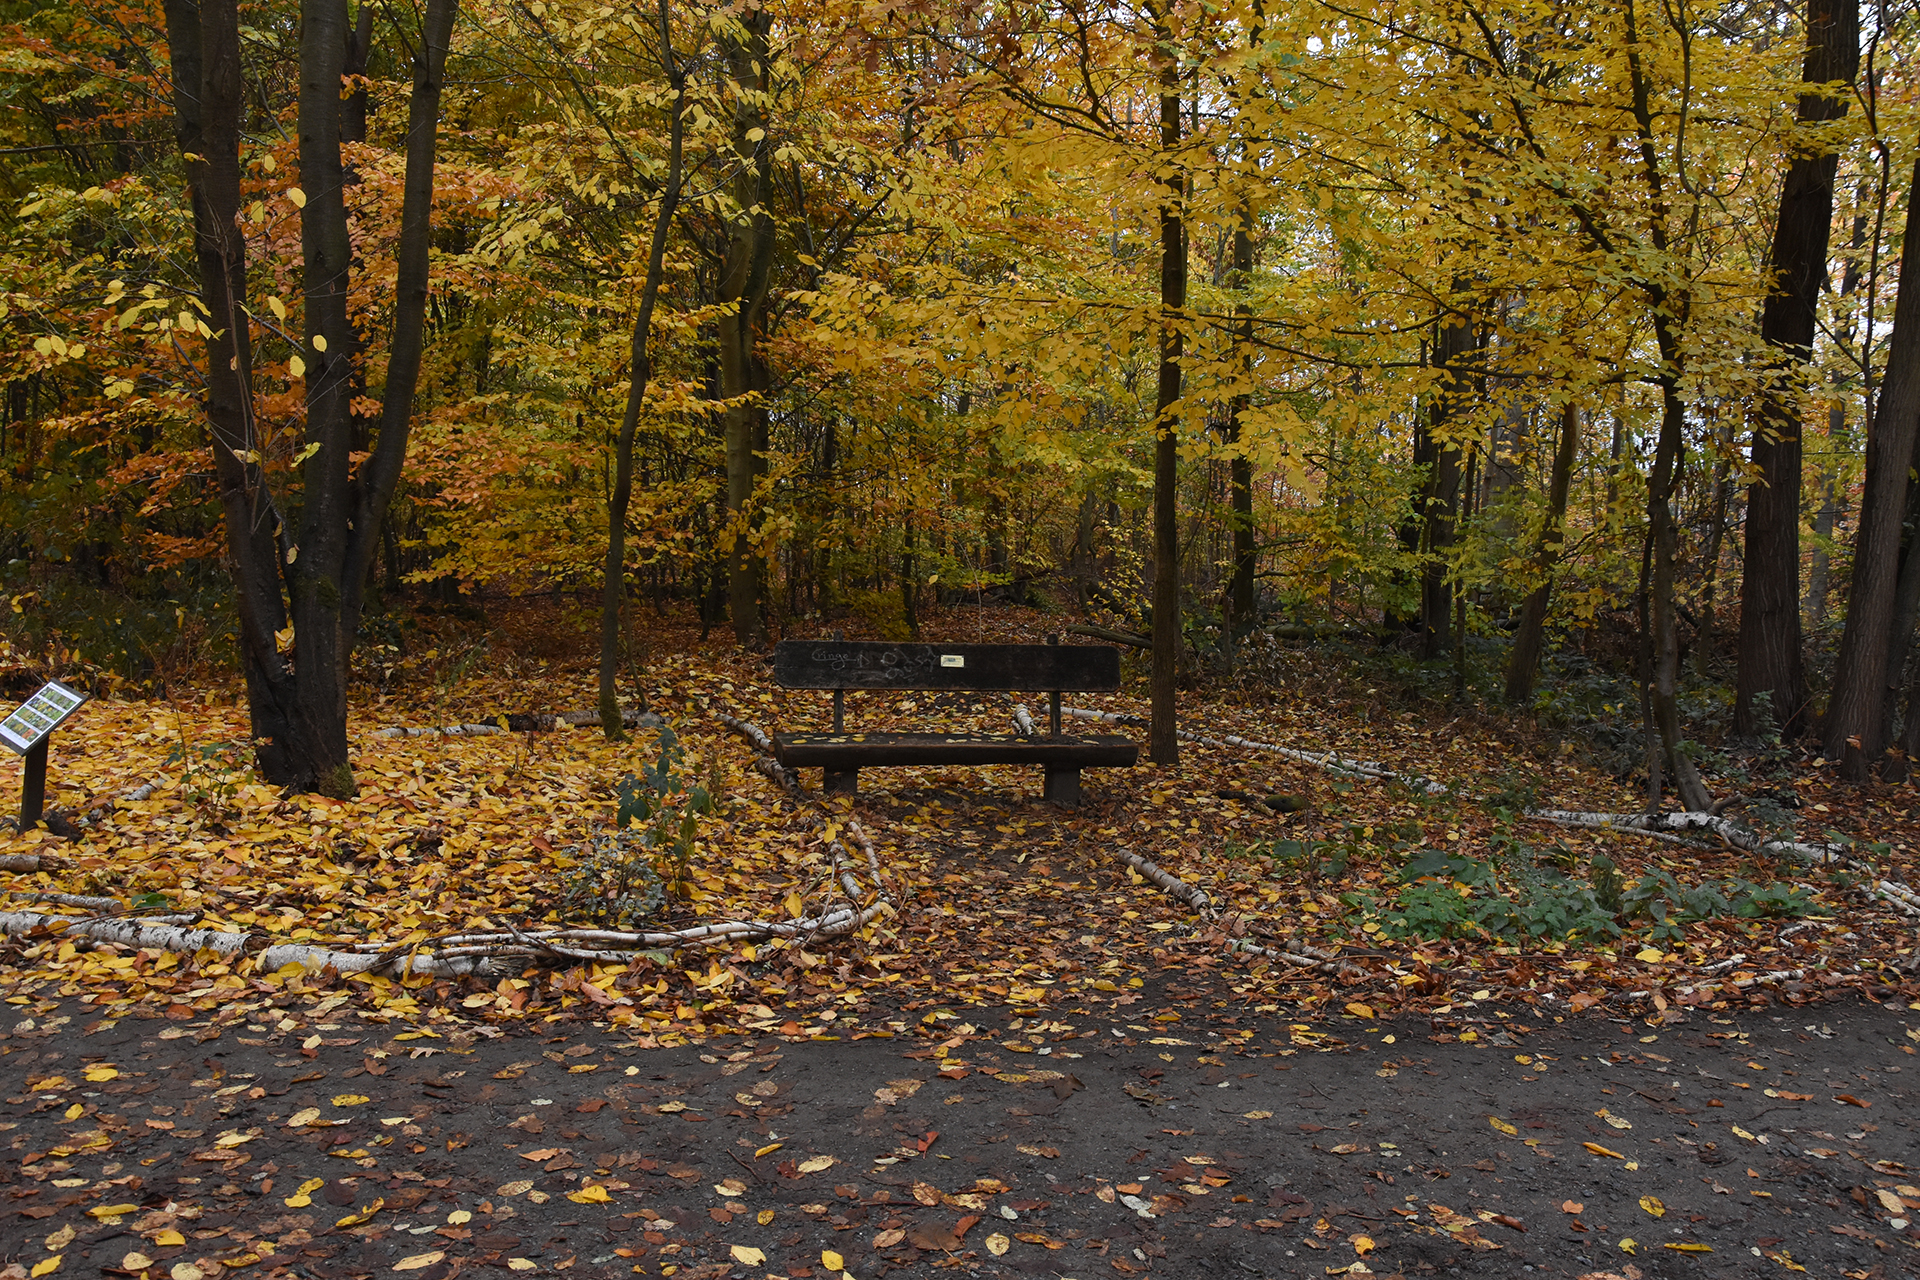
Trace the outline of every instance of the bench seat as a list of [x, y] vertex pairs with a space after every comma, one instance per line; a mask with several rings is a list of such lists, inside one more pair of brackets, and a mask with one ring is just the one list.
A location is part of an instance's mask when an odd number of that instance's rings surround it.
[[1138, 763], [1139, 745], [1117, 735], [1064, 736], [1056, 738], [1029, 738], [1005, 735], [882, 732], [846, 733], [780, 733], [773, 736], [776, 758], [787, 768], [822, 767], [827, 791], [851, 793], [857, 791], [857, 769], [908, 765], [965, 766], [992, 764], [1044, 765], [1046, 771], [1045, 798], [1070, 805], [1079, 799], [1079, 772], [1082, 767], [1130, 767]]

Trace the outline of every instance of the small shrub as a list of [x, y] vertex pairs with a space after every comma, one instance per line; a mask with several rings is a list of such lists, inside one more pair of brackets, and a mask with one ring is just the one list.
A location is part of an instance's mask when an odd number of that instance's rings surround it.
[[610, 927], [633, 927], [660, 916], [669, 895], [680, 891], [686, 884], [700, 816], [714, 811], [707, 787], [688, 787], [680, 772], [685, 756], [671, 727], [661, 727], [658, 743], [660, 754], [654, 765], [643, 765], [640, 776], [625, 775], [616, 786], [616, 826], [591, 838], [563, 877], [556, 903], [562, 914], [580, 916]]

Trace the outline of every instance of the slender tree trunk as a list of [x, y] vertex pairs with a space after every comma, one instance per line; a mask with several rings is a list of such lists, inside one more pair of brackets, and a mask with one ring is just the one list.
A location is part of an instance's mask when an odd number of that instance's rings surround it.
[[628, 394], [615, 446], [615, 480], [609, 499], [608, 542], [604, 567], [598, 702], [602, 732], [611, 741], [625, 737], [617, 688], [622, 614], [625, 592], [624, 553], [627, 516], [632, 492], [634, 444], [651, 373], [651, 322], [663, 280], [666, 247], [681, 198], [686, 78], [672, 50], [668, 0], [660, 0], [657, 18], [662, 67], [674, 92], [668, 129], [668, 170], [660, 192], [630, 346]]
[[349, 641], [357, 634], [369, 568], [378, 550], [404, 465], [424, 348], [429, 297], [432, 199], [437, 158], [437, 133], [448, 52], [458, 8], [457, 0], [426, 0], [420, 45], [414, 52], [400, 229], [396, 253], [395, 306], [377, 440], [353, 480], [353, 515], [350, 523], [344, 624]]
[[[1888, 727], [1884, 712], [1897, 593], [1902, 520], [1920, 410], [1920, 265], [1920, 253], [1909, 243], [1903, 254], [1885, 378], [1872, 418], [1868, 421], [1863, 493], [1856, 534], [1847, 614], [1836, 665], [1834, 686], [1822, 732], [1825, 754], [1840, 761], [1844, 776], [1862, 782], [1886, 751]], [[1911, 178], [1910, 205], [1920, 201], [1920, 162], [1916, 161]]]
[[1677, 386], [1684, 360], [1672, 327], [1664, 315], [1656, 312], [1655, 332], [1662, 359], [1661, 385], [1663, 412], [1647, 494], [1647, 511], [1652, 547], [1652, 565], [1649, 585], [1652, 655], [1650, 710], [1660, 738], [1666, 768], [1687, 811], [1704, 811], [1712, 804], [1692, 758], [1683, 750], [1677, 698], [1680, 669], [1676, 600], [1677, 533], [1671, 507], [1672, 488], [1682, 459], [1685, 407]]
[[730, 191], [738, 210], [731, 218], [720, 276], [719, 360], [722, 397], [731, 402], [724, 415], [727, 496], [733, 536], [728, 575], [728, 593], [735, 637], [742, 646], [763, 647], [768, 636], [761, 608], [762, 563], [752, 544], [755, 488], [766, 467], [767, 423], [763, 396], [768, 382], [757, 345], [774, 251], [775, 226], [765, 204], [768, 197], [766, 117], [761, 101], [770, 83], [768, 68], [772, 9], [757, 6], [744, 11], [729, 31], [726, 54], [734, 91], [733, 140], [740, 162]]
[[1531, 701], [1551, 595], [1553, 576], [1565, 537], [1565, 515], [1580, 438], [1580, 417], [1577, 405], [1570, 400], [1563, 408], [1561, 426], [1551, 470], [1547, 510], [1532, 559], [1542, 579], [1526, 598], [1510, 655], [1506, 677], [1505, 698], [1509, 704], [1523, 705]]
[[[1772, 375], [1760, 403], [1760, 422], [1753, 434], [1749, 453], [1757, 477], [1748, 494], [1734, 731], [1748, 736], [1756, 731], [1754, 697], [1766, 691], [1784, 738], [1795, 738], [1806, 726], [1808, 696], [1803, 666], [1800, 605], [1800, 497], [1803, 449], [1799, 386], [1812, 355], [1818, 299], [1826, 274], [1838, 155], [1829, 149], [1795, 156], [1786, 175], [1769, 263], [1774, 285], [1764, 304], [1760, 333], [1774, 352]], [[1859, 65], [1858, 0], [1809, 0], [1803, 83], [1852, 82]], [[1840, 118], [1847, 110], [1846, 96], [1804, 93], [1798, 103], [1798, 121], [1814, 125]]]
[[1161, 330], [1156, 401], [1153, 506], [1154, 556], [1149, 758], [1157, 764], [1174, 765], [1179, 757], [1175, 700], [1183, 638], [1177, 515], [1178, 435], [1175, 408], [1181, 396], [1184, 331], [1180, 323], [1187, 292], [1187, 242], [1184, 215], [1185, 177], [1173, 162], [1182, 137], [1179, 89], [1179, 67], [1169, 30], [1155, 18], [1156, 56], [1160, 64], [1160, 144], [1167, 176], [1163, 180], [1166, 192], [1159, 209]]
[[[1437, 326], [1433, 357], [1435, 366], [1443, 371], [1438, 388], [1430, 399], [1424, 427], [1416, 439], [1416, 465], [1425, 464], [1426, 470], [1419, 508], [1423, 557], [1421, 572], [1420, 656], [1428, 661], [1450, 653], [1453, 591], [1445, 555], [1454, 542], [1458, 522], [1462, 473], [1462, 452], [1449, 432], [1450, 424], [1464, 413], [1474, 385], [1467, 367], [1477, 347], [1473, 323], [1466, 316], [1450, 315]], [[1456, 293], [1465, 286], [1463, 281], [1455, 280]]]
[[[1232, 543], [1228, 616], [1231, 629], [1251, 626], [1255, 614], [1257, 558], [1253, 512], [1253, 462], [1245, 454], [1243, 420], [1251, 404], [1251, 394], [1244, 391], [1231, 398], [1229, 440], [1236, 447], [1230, 462], [1229, 497]], [[1250, 385], [1253, 317], [1244, 295], [1252, 279], [1254, 248], [1249, 215], [1244, 213], [1232, 236], [1233, 288], [1242, 295], [1234, 307], [1239, 318], [1235, 335], [1242, 344], [1241, 373]]]

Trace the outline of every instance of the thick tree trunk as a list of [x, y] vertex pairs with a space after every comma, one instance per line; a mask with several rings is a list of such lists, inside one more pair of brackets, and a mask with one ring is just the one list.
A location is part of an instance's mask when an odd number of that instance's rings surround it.
[[662, 66], [674, 91], [668, 130], [668, 169], [660, 194], [630, 346], [630, 373], [626, 405], [615, 445], [615, 481], [609, 500], [608, 542], [604, 566], [598, 704], [603, 732], [611, 741], [624, 738], [617, 686], [625, 582], [624, 569], [625, 525], [632, 492], [634, 443], [651, 372], [650, 328], [663, 278], [666, 246], [681, 198], [686, 78], [672, 52], [668, 0], [660, 0], [658, 22]]
[[1180, 322], [1187, 291], [1187, 242], [1184, 215], [1185, 184], [1180, 170], [1172, 163], [1181, 139], [1179, 68], [1165, 30], [1157, 27], [1160, 94], [1160, 142], [1167, 174], [1159, 215], [1161, 238], [1160, 284], [1161, 326], [1156, 403], [1153, 508], [1154, 559], [1149, 758], [1158, 765], [1178, 763], [1176, 692], [1183, 636], [1177, 518], [1178, 433], [1175, 409], [1181, 396], [1184, 331]]
[[253, 418], [250, 333], [245, 307], [247, 272], [244, 237], [240, 234], [240, 135], [245, 95], [236, 0], [168, 0], [166, 14], [175, 96], [175, 130], [189, 178], [201, 303], [205, 308], [206, 412], [227, 537], [227, 566], [234, 582], [241, 666], [247, 690], [257, 768], [267, 780], [278, 782], [296, 778], [303, 749], [292, 671], [278, 651], [276, 635], [287, 627], [280, 579], [282, 524], [261, 469]]
[[[1882, 759], [1889, 742], [1885, 710], [1896, 607], [1901, 529], [1917, 426], [1920, 422], [1920, 265], [1920, 253], [1910, 244], [1903, 253], [1885, 378], [1873, 416], [1868, 423], [1863, 494], [1856, 533], [1847, 615], [1836, 665], [1834, 686], [1822, 732], [1825, 753], [1840, 762], [1844, 776], [1864, 782], [1871, 768]], [[1920, 201], [1920, 162], [1914, 162], [1909, 202]]]
[[296, 634], [296, 703], [305, 754], [298, 785], [338, 797], [354, 791], [348, 755], [346, 727], [346, 675], [352, 637], [345, 629], [347, 520], [350, 508], [351, 390], [355, 334], [348, 315], [352, 249], [345, 207], [341, 142], [341, 79], [349, 36], [346, 0], [302, 0], [298, 125], [300, 183], [307, 197], [301, 215], [306, 377], [306, 442], [310, 455], [302, 466], [302, 511], [299, 538], [289, 570], [290, 610]]
[[728, 501], [733, 538], [728, 571], [728, 595], [736, 641], [754, 649], [766, 644], [767, 632], [761, 609], [762, 562], [752, 544], [756, 484], [765, 472], [767, 375], [757, 346], [771, 269], [776, 229], [764, 202], [768, 199], [766, 118], [761, 102], [770, 82], [768, 72], [771, 8], [757, 7], [746, 10], [730, 30], [726, 51], [729, 77], [735, 82], [733, 143], [741, 160], [730, 191], [737, 208], [731, 220], [720, 275], [719, 365], [722, 397], [730, 402], [723, 419]]
[[[1254, 619], [1257, 560], [1253, 514], [1253, 470], [1251, 461], [1241, 450], [1244, 446], [1243, 419], [1251, 404], [1251, 395], [1243, 391], [1230, 400], [1230, 441], [1237, 448], [1230, 461], [1229, 502], [1232, 537], [1231, 570], [1227, 610], [1230, 626], [1240, 629], [1251, 625]], [[1244, 295], [1252, 277], [1254, 250], [1249, 218], [1244, 214], [1232, 237], [1233, 288]], [[1235, 335], [1243, 345], [1241, 364], [1242, 376], [1250, 382], [1253, 320], [1250, 307], [1243, 297], [1235, 304], [1239, 319]]]
[[[188, 160], [202, 301], [207, 308], [207, 412], [227, 531], [257, 767], [270, 783], [342, 795], [354, 789], [346, 749], [346, 670], [367, 568], [380, 542], [379, 526], [403, 460], [424, 312], [428, 214], [439, 79], [454, 11], [453, 0], [431, 0], [426, 14], [428, 76], [416, 77], [403, 222], [400, 285], [382, 435], [358, 487], [350, 481], [352, 332], [345, 306], [351, 255], [342, 188], [340, 87], [350, 36], [341, 0], [308, 0], [303, 12], [300, 129], [306, 307], [307, 442], [316, 449], [304, 464], [301, 537], [291, 543], [260, 470], [251, 391], [244, 241], [240, 234], [240, 134], [244, 97], [237, 9], [232, 0], [168, 0], [166, 22], [176, 85], [176, 133]], [[290, 614], [298, 644], [292, 663], [278, 651]]]
[[[1769, 694], [1773, 718], [1788, 739], [1806, 728], [1807, 691], [1803, 668], [1800, 604], [1800, 494], [1803, 450], [1799, 384], [1812, 355], [1819, 295], [1826, 276], [1838, 153], [1824, 150], [1794, 157], [1786, 176], [1769, 263], [1774, 285], [1764, 304], [1760, 334], [1774, 351], [1773, 373], [1763, 394], [1749, 453], [1757, 477], [1748, 494], [1734, 731], [1748, 735], [1756, 732], [1755, 697]], [[1809, 0], [1803, 82], [1811, 85], [1854, 80], [1859, 64], [1858, 0]], [[1806, 92], [1798, 104], [1798, 121], [1814, 125], [1840, 118], [1847, 110], [1847, 98]]]
[[1563, 408], [1562, 421], [1550, 477], [1548, 507], [1532, 559], [1542, 580], [1526, 598], [1509, 658], [1505, 689], [1507, 703], [1520, 706], [1531, 701], [1551, 595], [1553, 575], [1564, 541], [1566, 507], [1580, 439], [1580, 418], [1578, 406], [1570, 401]]

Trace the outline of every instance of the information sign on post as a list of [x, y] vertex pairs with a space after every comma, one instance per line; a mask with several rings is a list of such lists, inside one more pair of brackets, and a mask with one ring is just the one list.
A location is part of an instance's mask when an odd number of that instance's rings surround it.
[[24, 832], [40, 820], [43, 811], [49, 740], [52, 732], [74, 714], [87, 699], [85, 694], [68, 688], [56, 681], [50, 681], [0, 722], [0, 742], [25, 758], [20, 828]]

